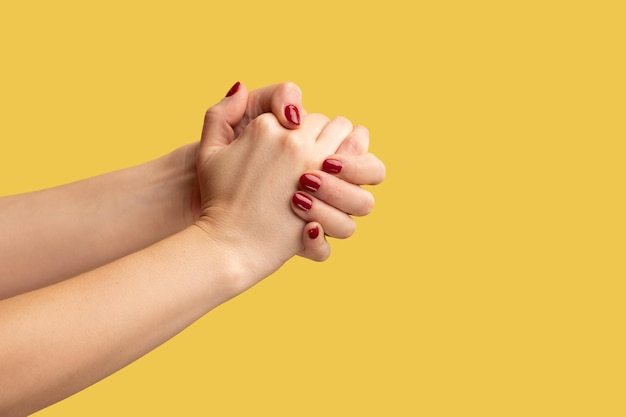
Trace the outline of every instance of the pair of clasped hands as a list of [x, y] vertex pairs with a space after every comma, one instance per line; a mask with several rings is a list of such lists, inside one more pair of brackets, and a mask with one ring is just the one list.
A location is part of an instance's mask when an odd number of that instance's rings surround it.
[[326, 237], [347, 238], [356, 230], [352, 216], [368, 215], [373, 205], [372, 194], [360, 186], [382, 182], [386, 171], [382, 162], [368, 152], [369, 136], [365, 127], [355, 127], [342, 116], [331, 120], [320, 114], [305, 114], [299, 87], [287, 82], [248, 92], [245, 86], [237, 82], [219, 103], [207, 110], [201, 140], [148, 163], [47, 190], [0, 198], [0, 412], [1, 416], [23, 416], [57, 402], [119, 370], [171, 338], [205, 314], [270, 275], [296, 254], [321, 262], [331, 254]]
[[[379, 184], [385, 177], [385, 165], [368, 151], [370, 135], [365, 127], [354, 125], [344, 117], [329, 118], [321, 114], [307, 114], [302, 107], [301, 89], [291, 83], [278, 84], [250, 92], [238, 81], [228, 92], [223, 100], [207, 111], [197, 158], [201, 202], [197, 226], [224, 239], [244, 240], [235, 246], [248, 253], [244, 258], [259, 261], [253, 268], [267, 276], [295, 254], [317, 261], [324, 261], [330, 254], [330, 247], [324, 236], [346, 239], [355, 232], [355, 222], [351, 216], [365, 216], [372, 210], [374, 202], [372, 194], [360, 186]], [[290, 200], [293, 214], [287, 209]]]

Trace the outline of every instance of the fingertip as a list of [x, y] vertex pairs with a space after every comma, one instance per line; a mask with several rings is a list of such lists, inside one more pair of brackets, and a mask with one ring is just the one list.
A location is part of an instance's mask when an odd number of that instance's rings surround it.
[[340, 174], [343, 169], [343, 162], [336, 154], [327, 158], [323, 162], [322, 167], [322, 171], [331, 174]]
[[287, 104], [284, 109], [284, 115], [286, 120], [290, 125], [284, 127], [299, 127], [301, 122], [300, 111], [297, 106], [292, 104]]
[[311, 240], [314, 240], [318, 238], [319, 234], [319, 230], [320, 230], [319, 226], [315, 225], [308, 229], [308, 235]]
[[379, 175], [375, 180], [375, 182], [371, 185], [377, 185], [383, 182], [386, 176], [387, 171], [387, 167], [386, 166], [383, 162], [379, 160]]
[[280, 83], [277, 87], [277, 91], [279, 96], [283, 96], [292, 100], [294, 104], [296, 104], [301, 108], [302, 100], [302, 91], [299, 86], [295, 83], [290, 81]]
[[217, 104], [223, 103], [227, 103], [230, 101], [242, 99], [242, 95], [247, 100], [248, 95], [248, 91], [244, 83], [237, 81], [228, 89], [226, 93], [223, 97]]
[[363, 184], [370, 185], [377, 185], [383, 182], [386, 176], [387, 169], [385, 164], [377, 157], [373, 154], [367, 152], [366, 154], [359, 156], [361, 168], [360, 169], [364, 174], [367, 173], [367, 178], [363, 177], [364, 181]]
[[328, 259], [331, 251], [330, 246], [326, 239], [322, 226], [316, 222], [311, 222], [306, 224], [303, 231], [304, 255], [307, 258], [317, 262], [322, 262]]
[[231, 97], [232, 95], [236, 94], [239, 89], [241, 85], [241, 84], [238, 80], [228, 91], [225, 96], [225, 98]]
[[228, 90], [225, 97], [205, 111], [203, 127], [201, 137], [201, 142], [228, 143], [233, 139], [234, 133], [232, 129], [241, 119], [246, 109], [248, 93], [244, 84], [238, 81]]
[[292, 82], [284, 82], [277, 85], [276, 86], [272, 95], [272, 109], [275, 114], [281, 114], [280, 120], [284, 127], [290, 129], [295, 129], [299, 127], [301, 123], [302, 117], [307, 112], [303, 109], [302, 102], [302, 92], [299, 86]]

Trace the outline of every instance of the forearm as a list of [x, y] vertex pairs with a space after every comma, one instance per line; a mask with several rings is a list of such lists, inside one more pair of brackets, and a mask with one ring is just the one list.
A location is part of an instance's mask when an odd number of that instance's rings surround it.
[[170, 154], [145, 164], [62, 186], [21, 195], [0, 198], [0, 299], [48, 285], [95, 268], [143, 248], [188, 226], [193, 220], [192, 206], [194, 185], [197, 181], [195, 165], [195, 145], [189, 145]]
[[242, 279], [242, 261], [235, 251], [229, 251], [209, 238], [207, 233], [193, 226], [145, 249], [100, 268], [43, 289], [0, 301], [0, 416], [21, 416], [63, 399], [125, 366], [173, 336], [214, 307], [234, 296], [242, 289], [236, 283]]

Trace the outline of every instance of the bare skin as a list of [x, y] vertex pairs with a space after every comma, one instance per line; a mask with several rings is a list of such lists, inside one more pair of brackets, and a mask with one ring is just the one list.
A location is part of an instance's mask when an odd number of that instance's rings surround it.
[[[101, 266], [142, 249], [193, 224], [199, 213], [198, 177], [196, 168], [198, 143], [192, 143], [160, 158], [141, 165], [58, 187], [25, 194], [0, 198], [0, 300], [56, 283]], [[318, 261], [327, 259], [331, 248], [324, 243], [323, 232], [332, 237], [345, 238], [354, 224], [347, 214], [364, 215], [374, 202], [371, 194], [360, 188], [360, 184], [371, 183], [371, 172], [377, 172], [378, 180], [384, 175], [384, 165], [367, 153], [368, 137], [363, 127], [357, 127], [349, 133], [337, 152], [346, 160], [343, 173], [332, 175], [320, 171], [312, 173], [324, 179], [324, 185], [317, 191], [315, 207], [309, 212], [293, 209], [303, 218], [310, 222], [305, 229], [319, 228], [321, 241], [305, 239], [301, 255]], [[252, 119], [263, 113], [273, 112], [283, 127], [294, 130], [300, 128], [285, 117], [286, 106], [296, 106], [303, 115], [301, 91], [293, 83], [282, 83], [250, 92], [241, 84], [235, 96], [223, 100], [237, 100], [238, 106], [232, 110], [239, 119], [232, 128], [236, 138]], [[327, 221], [320, 223], [320, 219], [328, 219], [328, 230], [324, 230]], [[225, 123], [223, 119], [214, 123]]]
[[[0, 416], [23, 416], [56, 402], [102, 379], [163, 343], [215, 307], [240, 293], [272, 273], [296, 254], [322, 259], [329, 247], [322, 235], [311, 239], [309, 229], [323, 226], [327, 218], [312, 208], [303, 214], [287, 203], [298, 188], [298, 177], [304, 172], [320, 176], [323, 182], [313, 206], [328, 205], [332, 212], [338, 211], [334, 186], [352, 178], [370, 176], [370, 183], [380, 182], [384, 176], [383, 163], [371, 165], [378, 173], [360, 171], [373, 160], [356, 153], [337, 154], [355, 129], [343, 119], [330, 119], [318, 114], [303, 116], [298, 130], [286, 129], [278, 118], [268, 113], [252, 119], [237, 136], [238, 123], [246, 106], [243, 90], [208, 110], [200, 146], [167, 156], [176, 161], [172, 166], [196, 165], [200, 199], [196, 209], [192, 190], [185, 201], [179, 223], [163, 225], [163, 212], [180, 211], [181, 205], [156, 198], [165, 209], [155, 210], [155, 204], [145, 203], [158, 214], [130, 231], [113, 222], [110, 230], [99, 224], [124, 215], [129, 208], [116, 206], [98, 212], [99, 205], [114, 204], [104, 199], [92, 203], [91, 223], [75, 225], [75, 238], [82, 244], [50, 249], [41, 242], [38, 250], [57, 250], [62, 257], [64, 251], [88, 250], [79, 246], [100, 245], [100, 239], [79, 234], [137, 235], [97, 260], [102, 265], [94, 269], [78, 263], [70, 267], [87, 271], [72, 277], [62, 277], [72, 271], [61, 265], [55, 266], [59, 282], [0, 301]], [[59, 213], [47, 216], [50, 195], [40, 194], [23, 203], [13, 199], [6, 204], [8, 212], [21, 205], [35, 215], [30, 237], [37, 236], [38, 226], [50, 234], [48, 243], [55, 246], [53, 223], [59, 218], [73, 219], [81, 214]], [[124, 179], [145, 177], [142, 166], [123, 174], [115, 173], [101, 181], [138, 194], [138, 213], [144, 209], [142, 199], [150, 200], [153, 195], [141, 196], [141, 181], [131, 185]], [[345, 158], [344, 178], [317, 171], [327, 155]], [[79, 199], [84, 183], [65, 191], [67, 200]], [[12, 272], [21, 268], [17, 266], [2, 269], [2, 281], [13, 281]], [[337, 227], [337, 233], [351, 232], [339, 219], [330, 228]], [[182, 175], [183, 182], [193, 188], [194, 175]], [[360, 212], [364, 214], [371, 208], [372, 200], [366, 198]], [[149, 238], [141, 237], [146, 228], [154, 231]], [[354, 140], [363, 144], [363, 133], [357, 133]], [[27, 241], [15, 230], [12, 238]], [[171, 161], [158, 160], [152, 163], [168, 165]], [[355, 195], [366, 196], [353, 187]], [[122, 252], [129, 252], [110, 262]]]

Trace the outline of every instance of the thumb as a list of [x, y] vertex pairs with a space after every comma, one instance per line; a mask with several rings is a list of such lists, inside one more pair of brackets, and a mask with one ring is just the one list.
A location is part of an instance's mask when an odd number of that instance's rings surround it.
[[201, 138], [200, 153], [208, 152], [227, 145], [235, 138], [234, 127], [240, 121], [243, 116], [247, 106], [248, 92], [245, 86], [238, 82], [228, 91], [226, 96], [218, 103], [208, 109], [205, 115], [203, 128]]

